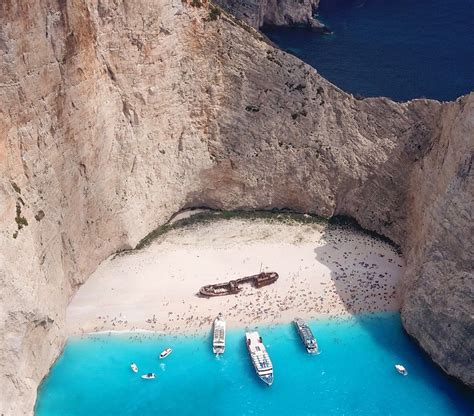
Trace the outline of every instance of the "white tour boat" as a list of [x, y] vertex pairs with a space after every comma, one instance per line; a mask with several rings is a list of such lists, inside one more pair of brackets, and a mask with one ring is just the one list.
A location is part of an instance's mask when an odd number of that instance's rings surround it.
[[226, 323], [223, 317], [221, 312], [214, 321], [213, 330], [213, 351], [215, 355], [223, 354], [225, 350]]
[[155, 373], [148, 373], [143, 375], [140, 377], [143, 379], [155, 379], [156, 377]]
[[258, 332], [254, 331], [252, 332], [246, 332], [246, 344], [254, 367], [257, 374], [261, 380], [265, 382], [268, 386], [272, 385], [274, 377], [272, 363], [261, 338]]
[[313, 354], [317, 354], [319, 353], [318, 349], [318, 345], [316, 339], [313, 334], [309, 326], [305, 322], [305, 321], [299, 318], [295, 318], [294, 321], [295, 325], [308, 353]]
[[130, 367], [134, 373], [138, 373], [139, 370], [137, 364], [133, 363], [131, 363]]

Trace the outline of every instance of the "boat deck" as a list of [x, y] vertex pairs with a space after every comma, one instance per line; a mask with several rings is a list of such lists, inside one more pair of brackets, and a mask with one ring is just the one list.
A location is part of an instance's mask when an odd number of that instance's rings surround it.
[[213, 338], [213, 345], [214, 353], [223, 353], [225, 348], [226, 325], [225, 321], [223, 320], [221, 315], [214, 321]]
[[300, 318], [295, 318], [294, 322], [298, 330], [298, 332], [306, 348], [309, 353], [318, 353], [318, 345], [316, 339], [313, 334], [309, 326]]
[[273, 368], [271, 360], [268, 354], [260, 336], [259, 336], [258, 332], [247, 332], [246, 334], [247, 346], [252, 360], [258, 375], [262, 375], [269, 374], [273, 372]]

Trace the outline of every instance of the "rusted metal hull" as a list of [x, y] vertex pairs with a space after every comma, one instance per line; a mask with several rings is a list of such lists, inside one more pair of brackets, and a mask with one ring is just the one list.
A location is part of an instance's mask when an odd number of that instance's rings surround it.
[[223, 283], [207, 285], [200, 288], [199, 295], [206, 297], [222, 296], [236, 294], [238, 293], [243, 289], [239, 286], [246, 283], [251, 283], [254, 287], [259, 288], [274, 283], [279, 277], [276, 272], [263, 272], [256, 275], [249, 276]]

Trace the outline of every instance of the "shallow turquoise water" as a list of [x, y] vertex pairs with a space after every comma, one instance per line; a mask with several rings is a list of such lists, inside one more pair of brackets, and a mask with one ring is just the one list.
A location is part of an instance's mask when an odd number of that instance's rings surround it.
[[[398, 314], [378, 314], [343, 320], [313, 321], [311, 325], [320, 345], [321, 355], [314, 356], [307, 355], [292, 324], [259, 328], [274, 364], [275, 380], [273, 387], [266, 387], [256, 376], [246, 353], [243, 330], [235, 330], [228, 333], [226, 354], [218, 359], [210, 352], [210, 336], [189, 337], [148, 336], [143, 340], [132, 339], [123, 335], [105, 335], [69, 340], [64, 352], [40, 388], [36, 411], [38, 416], [70, 415], [267, 415], [473, 415], [474, 402], [467, 391], [442, 374], [404, 333]], [[140, 366], [140, 373], [151, 371], [157, 372], [157, 379], [148, 381], [131, 372], [128, 364], [133, 360]], [[406, 377], [400, 376], [392, 366], [398, 362], [404, 363], [410, 374]], [[167, 345], [175, 349], [168, 358], [161, 362], [156, 357]]]

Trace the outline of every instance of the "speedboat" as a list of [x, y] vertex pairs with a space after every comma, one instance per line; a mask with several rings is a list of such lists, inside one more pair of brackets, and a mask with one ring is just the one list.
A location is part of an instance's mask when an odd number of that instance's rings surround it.
[[131, 363], [130, 367], [134, 373], [137, 373], [139, 370], [137, 364], [133, 363]]
[[155, 373], [148, 373], [143, 375], [140, 377], [143, 379], [155, 379], [156, 377]]
[[167, 348], [160, 353], [160, 357], [158, 358], [162, 359], [166, 358], [168, 356], [172, 353], [172, 349], [171, 348]]
[[223, 354], [225, 350], [226, 323], [223, 317], [221, 312], [214, 321], [213, 336], [213, 351], [215, 355]]
[[403, 365], [399, 364], [396, 364], [395, 367], [398, 373], [404, 376], [408, 375], [408, 373], [406, 369]]

